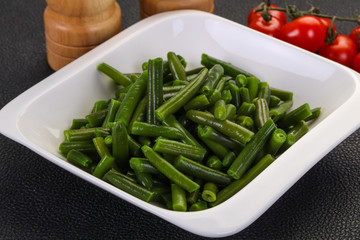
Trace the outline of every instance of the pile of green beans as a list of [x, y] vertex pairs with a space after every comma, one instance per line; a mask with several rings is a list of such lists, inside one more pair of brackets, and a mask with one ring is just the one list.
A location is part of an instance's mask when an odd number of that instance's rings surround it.
[[309, 131], [309, 124], [319, 117], [322, 108], [311, 108], [307, 102], [293, 110], [293, 92], [273, 88], [253, 75], [229, 63], [204, 54], [200, 57], [202, 67], [186, 70], [187, 62], [183, 57], [169, 51], [165, 59], [158, 57], [143, 63], [141, 73], [122, 73], [106, 63], [98, 64], [98, 70], [112, 79], [117, 86], [113, 98], [97, 101], [87, 116], [73, 119], [71, 127], [64, 131], [64, 140], [59, 147], [61, 154], [65, 156], [70, 163], [128, 193], [146, 202], [156, 202], [171, 210], [180, 211], [198, 211], [213, 207], [227, 200], [248, 184], [279, 156]]

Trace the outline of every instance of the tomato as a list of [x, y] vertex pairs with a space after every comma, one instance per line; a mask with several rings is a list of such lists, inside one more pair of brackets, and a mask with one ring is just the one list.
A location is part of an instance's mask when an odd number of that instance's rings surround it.
[[[329, 30], [331, 26], [332, 20], [328, 18], [323, 18], [319, 17], [319, 19], [324, 25], [326, 29], [326, 34], [327, 32], [326, 36], [329, 37]], [[332, 25], [333, 29], [332, 34], [335, 35], [336, 33], [336, 28], [335, 24]]]
[[268, 22], [267, 22], [261, 17], [259, 17], [255, 20], [254, 20], [250, 23], [249, 28], [251, 28], [268, 35], [278, 38], [280, 33], [280, 28], [281, 30], [282, 25], [278, 19], [277, 18], [273, 18]]
[[[281, 11], [274, 10], [270, 10], [268, 11], [272, 16], [273, 17], [279, 19], [281, 24], [283, 25], [284, 24], [287, 22], [287, 18], [285, 13]], [[250, 23], [254, 20], [257, 20], [260, 16], [261, 18], [262, 11], [256, 12], [256, 13], [254, 12], [255, 10], [259, 5], [255, 7], [254, 7], [249, 14], [248, 17], [247, 23], [249, 27]], [[279, 7], [270, 3], [270, 7], [275, 7], [273, 8]]]
[[327, 58], [344, 65], [350, 67], [351, 67], [352, 63], [353, 60], [356, 54], [356, 46], [352, 39], [346, 35], [340, 34], [335, 38], [334, 43], [326, 44], [319, 50], [319, 55], [320, 55]]
[[356, 71], [360, 73], [360, 53], [358, 53], [354, 58], [352, 64], [352, 68]]
[[324, 43], [326, 36], [326, 29], [323, 23], [315, 16], [305, 15], [285, 24], [282, 28], [280, 32], [280, 39], [284, 41], [312, 52], [317, 52]]
[[349, 37], [353, 40], [357, 47], [357, 50], [359, 53], [360, 49], [360, 26], [355, 27], [351, 32], [350, 31]]

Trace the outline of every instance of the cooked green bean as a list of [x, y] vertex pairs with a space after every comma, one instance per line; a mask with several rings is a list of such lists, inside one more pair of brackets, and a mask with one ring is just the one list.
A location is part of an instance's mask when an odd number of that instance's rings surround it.
[[185, 143], [196, 146], [201, 147], [203, 147], [202, 146], [192, 134], [176, 119], [174, 115], [169, 115], [164, 119], [163, 124], [166, 126], [173, 127], [179, 130], [182, 134], [182, 139]]
[[142, 150], [146, 158], [150, 161], [153, 166], [157, 168], [160, 172], [172, 181], [177, 184], [184, 189], [189, 192], [192, 192], [198, 189], [200, 186], [178, 170], [166, 160], [164, 159], [157, 153], [154, 150], [148, 146], [144, 146], [143, 145]]
[[104, 127], [108, 127], [108, 123], [111, 122], [113, 122], [115, 118], [115, 116], [120, 106], [121, 102], [117, 100], [113, 99], [111, 99], [111, 102], [110, 102], [106, 117], [105, 118], [102, 125]]
[[246, 102], [247, 103], [251, 103], [250, 94], [249, 89], [246, 87], [240, 87], [239, 90], [239, 92], [242, 103]]
[[207, 96], [209, 96], [213, 91], [217, 85], [224, 73], [224, 69], [220, 64], [216, 64], [210, 68], [209, 69], [208, 76], [205, 82], [199, 91], [203, 94]]
[[245, 144], [251, 140], [253, 138], [254, 134], [253, 132], [235, 123], [228, 120], [219, 120], [217, 119], [210, 113], [194, 110], [189, 110], [186, 114], [187, 117], [191, 120], [199, 124], [203, 125], [207, 125], [212, 127], [220, 132], [225, 135], [238, 141], [243, 144]]
[[258, 91], [257, 98], [261, 98], [265, 99], [268, 105], [269, 105], [271, 93], [271, 90], [269, 84], [266, 82], [259, 82], [258, 89]]
[[240, 109], [239, 107], [237, 113], [239, 115], [251, 116], [254, 113], [256, 108], [255, 104], [247, 102], [242, 102], [241, 107], [240, 105]]
[[[192, 205], [193, 204], [197, 202], [199, 198], [199, 194], [201, 189], [201, 187], [200, 188], [190, 193], [188, 193], [186, 199], [188, 204]], [[199, 179], [194, 179], [194, 183], [195, 182], [201, 186], [202, 186], [203, 184], [203, 180]]]
[[233, 140], [234, 139], [229, 138], [215, 130], [215, 129], [209, 126], [205, 126], [201, 128], [198, 128], [200, 136], [216, 142], [231, 149], [240, 149], [245, 145], [243, 145], [238, 142]]
[[227, 116], [226, 108], [226, 104], [224, 100], [221, 99], [216, 102], [215, 101], [214, 112], [214, 117], [217, 119], [221, 120], [225, 120]]
[[121, 85], [126, 87], [127, 86], [132, 84], [132, 81], [126, 76], [111, 66], [103, 62], [104, 63], [99, 64], [97, 68], [100, 72], [102, 72], [111, 78], [116, 84]]
[[154, 196], [154, 192], [151, 191], [130, 180], [124, 175], [120, 173], [113, 169], [111, 169], [111, 170], [107, 172], [103, 178], [106, 181], [118, 188], [146, 202], [150, 202]]
[[153, 187], [153, 182], [152, 175], [148, 173], [138, 171], [134, 170], [135, 175], [137, 183], [138, 183], [142, 186], [149, 190]]
[[292, 101], [293, 99], [293, 92], [287, 91], [284, 90], [271, 87], [270, 90], [271, 88], [271, 94], [279, 98], [283, 101]]
[[64, 141], [60, 144], [59, 149], [60, 153], [66, 156], [70, 150], [74, 149], [85, 153], [96, 153], [96, 149], [92, 141], [70, 141], [72, 142], [66, 141]]
[[148, 76], [148, 72], [144, 71], [141, 75], [136, 81], [137, 82], [133, 83], [126, 95], [119, 108], [115, 117], [115, 121], [119, 121], [124, 123], [127, 127], [128, 125], [130, 120], [137, 105], [137, 104], [141, 99], [147, 87]]
[[236, 83], [239, 88], [244, 87], [246, 87], [247, 83], [247, 77], [245, 75], [241, 74], [240, 74], [236, 76], [235, 81]]
[[176, 184], [171, 184], [172, 205], [172, 209], [176, 211], [187, 211], [187, 206], [186, 195], [185, 191], [181, 187]]
[[179, 130], [176, 128], [162, 125], [148, 124], [150, 123], [140, 122], [134, 122], [131, 129], [131, 134], [136, 135], [138, 135], [150, 137], [157, 137], [161, 136], [166, 138], [175, 139], [183, 139], [183, 133]]
[[108, 155], [104, 155], [99, 162], [95, 168], [93, 172], [93, 176], [97, 177], [98, 178], [103, 178], [104, 175], [112, 168], [114, 163], [114, 159], [112, 156]]
[[231, 104], [226, 104], [226, 119], [231, 120], [232, 120], [236, 117], [237, 111], [237, 107], [236, 109], [235, 105]]
[[194, 203], [190, 206], [189, 211], [199, 211], [204, 210], [208, 208], [207, 203], [208, 202], [203, 201], [199, 201]]
[[92, 111], [92, 113], [95, 113], [102, 110], [107, 109], [108, 105], [108, 101], [106, 100], [98, 100], [100, 101], [96, 101], [94, 104]]
[[274, 122], [278, 122], [284, 115], [285, 117], [286, 112], [290, 109], [293, 104], [292, 100], [291, 100], [281, 103], [273, 108], [269, 109], [269, 115], [271, 119], [273, 119]]
[[[220, 171], [222, 167], [222, 163], [219, 157], [215, 155], [211, 155], [206, 162], [206, 166], [213, 169]], [[224, 156], [225, 157], [227, 154]]]
[[129, 160], [130, 167], [135, 171], [154, 174], [159, 174], [160, 172], [151, 164], [149, 160], [145, 158], [133, 157]]
[[113, 128], [112, 129], [112, 152], [113, 156], [115, 159], [116, 164], [120, 170], [126, 170], [129, 164], [129, 145], [127, 129], [124, 123], [122, 122], [117, 122]]
[[200, 109], [210, 104], [210, 103], [207, 97], [203, 94], [202, 94], [195, 97], [188, 102], [184, 105], [184, 108], [186, 111], [192, 109]]
[[211, 182], [206, 182], [208, 183], [205, 183], [203, 188], [202, 195], [202, 199], [206, 201], [207, 202], [215, 202], [216, 200], [216, 196], [218, 192], [218, 188], [216, 184]]
[[239, 87], [235, 84], [232, 83], [228, 84], [228, 86], [231, 92], [232, 98], [232, 104], [233, 104], [237, 107], [235, 108], [239, 108], [241, 104], [241, 97]]
[[216, 206], [225, 201], [231, 197], [238, 192], [248, 184], [266, 168], [276, 159], [269, 154], [265, 156], [242, 176], [239, 180], [236, 180], [218, 192], [216, 201], [212, 203], [211, 204], [212, 207]]
[[311, 109], [312, 114], [310, 114], [312, 115], [304, 119], [304, 121], [308, 122], [309, 121], [316, 119], [320, 116], [321, 112], [321, 107], [316, 107], [318, 108]]
[[176, 112], [182, 107], [191, 99], [193, 98], [203, 83], [206, 78], [208, 70], [205, 67], [198, 75], [196, 79], [195, 79], [178, 92], [177, 94], [168, 100], [163, 103], [158, 109], [156, 109], [155, 113], [158, 120], [163, 121], [166, 117], [167, 116]]
[[247, 78], [247, 87], [249, 91], [250, 101], [254, 101], [252, 100], [257, 96], [259, 87], [259, 81], [260, 83], [259, 79], [253, 76]]
[[246, 76], [251, 76], [251, 74], [233, 65], [232, 64], [221, 60], [210, 56], [204, 53], [201, 56], [201, 64], [208, 68], [210, 68], [216, 64], [220, 64], [224, 69], [224, 72], [226, 75], [230, 75], [231, 77], [235, 78], [237, 75], [242, 74]]
[[287, 137], [287, 135], [285, 131], [279, 128], [275, 129], [270, 138], [266, 144], [265, 148], [267, 153], [272, 155], [275, 156], [281, 147], [286, 141]]
[[148, 99], [146, 95], [145, 97], [141, 99], [139, 103], [137, 105], [134, 111], [131, 119], [128, 126], [128, 130], [131, 130], [134, 122], [145, 122], [146, 114], [147, 103]]
[[72, 124], [69, 129], [70, 130], [79, 129], [89, 123], [87, 119], [83, 118], [81, 119], [74, 119], [72, 120]]
[[268, 119], [268, 120], [263, 126], [255, 135], [251, 142], [248, 143], [240, 153], [227, 171], [228, 174], [235, 179], [240, 179], [249, 168], [255, 159], [256, 155], [260, 152], [276, 127], [272, 119]]
[[168, 52], [167, 54], [167, 58], [169, 66], [169, 68], [172, 74], [174, 79], [177, 79], [185, 81], [187, 80], [186, 77], [186, 73], [183, 65], [182, 65], [180, 60], [178, 56], [173, 52]]
[[262, 127], [269, 118], [269, 108], [267, 102], [264, 98], [258, 98], [254, 100], [255, 108], [256, 106], [255, 111], [254, 118], [256, 127], [259, 129]]
[[146, 122], [150, 124], [158, 124], [155, 114], [155, 110], [162, 104], [163, 100], [163, 59], [161, 58], [157, 58], [155, 59], [150, 59], [148, 62], [148, 73], [147, 96], [147, 101]]
[[93, 162], [91, 158], [85, 154], [77, 150], [73, 149], [69, 151], [67, 155], [67, 161], [71, 163], [76, 166], [90, 170], [91, 167]]
[[270, 95], [269, 106], [269, 108], [273, 108], [277, 106], [278, 106], [278, 105], [281, 101], [281, 99], [273, 95]]
[[208, 167], [202, 164], [180, 155], [176, 159], [173, 164], [175, 168], [184, 173], [199, 179], [216, 183], [221, 185], [225, 185], [229, 184], [232, 180], [232, 178], [228, 175], [222, 172]]
[[97, 111], [85, 116], [89, 123], [89, 127], [93, 128], [94, 127], [100, 127], [104, 121], [106, 117], [108, 110], [109, 109], [102, 109], [104, 110]]
[[222, 166], [226, 168], [229, 168], [230, 166], [236, 158], [236, 156], [235, 152], [230, 152], [223, 158], [222, 162]]
[[202, 161], [205, 156], [206, 152], [204, 148], [188, 144], [173, 140], [171, 140], [163, 138], [158, 138], [155, 143], [153, 147], [153, 149], [157, 152], [163, 153], [165, 154], [178, 155], [183, 154], [183, 155], [192, 159], [196, 161]]
[[250, 130], [252, 130], [254, 127], [254, 121], [251, 117], [243, 115], [238, 116], [235, 120], [235, 122], [241, 126]]
[[312, 113], [308, 103], [306, 103], [300, 106], [288, 113], [281, 119], [279, 121], [279, 123], [278, 123], [281, 128], [286, 129], [294, 125], [312, 115]]

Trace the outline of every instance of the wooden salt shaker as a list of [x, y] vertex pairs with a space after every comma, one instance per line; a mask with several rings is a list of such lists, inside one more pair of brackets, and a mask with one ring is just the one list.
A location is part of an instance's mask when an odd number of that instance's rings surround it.
[[191, 9], [200, 10], [208, 12], [213, 13], [214, 9], [214, 0], [140, 0], [140, 16], [142, 19], [155, 14], [168, 11], [186, 9]]
[[52, 69], [56, 71], [113, 36], [121, 31], [121, 9], [118, 3], [114, 0], [46, 0], [48, 5], [44, 12], [44, 21], [48, 64]]

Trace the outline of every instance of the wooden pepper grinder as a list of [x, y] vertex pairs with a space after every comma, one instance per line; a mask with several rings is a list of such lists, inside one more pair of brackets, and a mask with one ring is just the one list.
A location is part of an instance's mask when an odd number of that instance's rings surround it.
[[214, 0], [140, 0], [140, 16], [142, 19], [158, 13], [175, 10], [187, 9], [191, 9], [200, 10], [208, 12], [213, 13], [214, 9]]
[[47, 61], [51, 68], [56, 71], [74, 60], [121, 31], [121, 9], [118, 3], [114, 0], [46, 0], [48, 5], [44, 12], [44, 20], [47, 55]]

